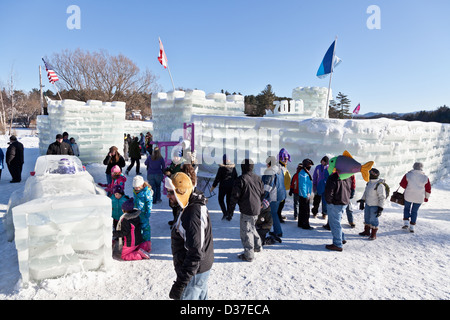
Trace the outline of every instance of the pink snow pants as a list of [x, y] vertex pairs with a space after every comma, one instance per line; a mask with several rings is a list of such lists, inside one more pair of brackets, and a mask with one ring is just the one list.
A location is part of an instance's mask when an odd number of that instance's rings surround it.
[[147, 258], [139, 252], [139, 248], [147, 252], [151, 252], [151, 241], [146, 241], [137, 246], [133, 246], [129, 247], [123, 246], [122, 249], [121, 258], [126, 261], [137, 260], [141, 260], [145, 258]]

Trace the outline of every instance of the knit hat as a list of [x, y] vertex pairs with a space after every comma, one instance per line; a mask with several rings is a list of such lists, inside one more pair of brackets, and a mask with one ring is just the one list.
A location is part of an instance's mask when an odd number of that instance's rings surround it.
[[17, 141], [17, 137], [15, 135], [11, 135], [10, 137], [10, 141]]
[[124, 213], [130, 213], [135, 211], [134, 204], [134, 198], [130, 198], [122, 204], [121, 208]]
[[279, 160], [280, 161], [287, 162], [291, 162], [290, 155], [285, 148], [282, 148], [280, 151], [278, 156]]
[[123, 196], [124, 192], [124, 191], [121, 185], [115, 185], [113, 188], [113, 194], [118, 193], [122, 194]]
[[304, 159], [302, 162], [303, 167], [308, 167], [314, 165], [314, 164], [312, 160], [307, 158], [308, 159]]
[[273, 156], [269, 156], [266, 160], [266, 164], [270, 164], [268, 165], [273, 166], [277, 164], [277, 161], [275, 157]]
[[117, 165], [116, 165], [112, 167], [111, 170], [111, 174], [117, 173], [121, 173], [121, 168]]
[[187, 205], [189, 201], [190, 195], [192, 194], [193, 188], [192, 180], [185, 173], [181, 172], [176, 172], [170, 179], [166, 179], [165, 186], [168, 190], [173, 190], [177, 200], [180, 206], [184, 209]]
[[423, 164], [420, 162], [416, 162], [415, 164], [414, 162], [413, 169], [416, 170], [423, 170]]
[[145, 182], [142, 176], [138, 175], [136, 175], [133, 179], [133, 185], [132, 183], [133, 188], [141, 187], [144, 183]]
[[377, 168], [373, 168], [369, 170], [369, 176], [370, 174], [369, 178], [372, 179], [378, 179], [380, 174], [379, 170], [375, 169]]

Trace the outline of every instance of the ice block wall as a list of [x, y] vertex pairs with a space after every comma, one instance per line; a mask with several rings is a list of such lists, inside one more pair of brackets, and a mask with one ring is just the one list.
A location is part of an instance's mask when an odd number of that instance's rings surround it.
[[[38, 157], [36, 164], [35, 174], [27, 179], [23, 190], [18, 190], [11, 195], [6, 214], [6, 229], [9, 241], [15, 240], [15, 244], [18, 256], [19, 268], [24, 283], [33, 280], [39, 280], [61, 276], [71, 273], [110, 267], [112, 262], [111, 233], [112, 220], [111, 215], [111, 201], [103, 190], [96, 185], [92, 176], [83, 168], [80, 160], [76, 157], [51, 155]], [[61, 157], [67, 160], [61, 161]]]
[[[325, 108], [327, 100], [328, 88], [322, 87], [298, 87], [293, 89], [292, 94], [293, 100], [302, 100], [304, 104], [304, 108], [302, 114], [303, 117], [315, 118], [314, 117], [328, 118], [328, 114], [325, 115]], [[332, 90], [330, 89], [329, 99], [332, 100]]]
[[[265, 117], [274, 117], [286, 119], [303, 119], [319, 117], [322, 118], [329, 118], [327, 113], [325, 117], [325, 107], [327, 100], [328, 88], [318, 87], [299, 87], [292, 90], [292, 100], [288, 100], [274, 101], [274, 111], [267, 110]], [[332, 98], [332, 91], [330, 88], [330, 101]]]
[[[424, 170], [433, 182], [450, 171], [450, 124], [399, 121], [387, 119], [363, 120], [349, 120], [314, 118], [303, 120], [290, 120], [266, 117], [262, 118], [248, 117], [226, 117], [193, 115], [191, 120], [195, 123], [197, 157], [202, 162], [199, 174], [214, 175], [225, 151], [238, 165], [242, 160], [244, 155], [249, 154], [258, 164], [257, 173], [262, 174], [267, 156], [272, 155], [277, 156], [280, 148], [287, 148], [292, 160], [287, 166], [291, 174], [295, 173], [297, 165], [305, 158], [311, 158], [316, 166], [319, 162], [324, 155], [331, 157], [342, 154], [345, 149], [359, 162], [375, 161], [374, 167], [380, 170], [382, 178], [386, 179], [389, 185], [396, 188], [404, 174], [412, 169], [413, 162], [424, 162]], [[357, 174], [357, 190], [362, 193], [366, 182]]]
[[125, 102], [103, 102], [96, 100], [91, 100], [84, 102], [67, 99], [65, 100], [48, 100], [48, 116], [41, 115], [37, 117], [37, 128], [39, 135], [39, 147], [41, 155], [45, 155], [47, 151], [48, 146], [55, 141], [56, 134], [61, 134], [65, 131], [69, 133], [69, 137], [74, 137], [79, 147], [80, 153], [80, 159], [84, 162], [101, 162], [109, 151], [110, 146], [117, 146], [119, 150], [123, 150], [123, 135], [125, 132]]
[[173, 91], [156, 93], [152, 95], [151, 102], [154, 126], [154, 140], [163, 141], [168, 141], [177, 140], [178, 135], [174, 132], [183, 128], [183, 122], [190, 122], [191, 114], [204, 115], [220, 115], [227, 116], [244, 115], [244, 97], [241, 95], [227, 95], [220, 93], [214, 93], [206, 94], [201, 90], [188, 90], [186, 91]]
[[153, 135], [154, 131], [154, 126], [153, 121], [128, 120], [127, 119], [124, 123], [124, 133], [130, 134], [130, 136], [134, 136], [139, 137], [141, 132], [145, 135], [148, 131], [149, 132]]

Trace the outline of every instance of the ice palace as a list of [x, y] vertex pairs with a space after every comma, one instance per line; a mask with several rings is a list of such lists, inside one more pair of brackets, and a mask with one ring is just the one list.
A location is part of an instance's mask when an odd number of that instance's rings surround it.
[[[315, 87], [300, 87], [293, 90], [292, 100], [276, 102], [275, 112], [260, 118], [244, 116], [244, 99], [241, 95], [207, 94], [201, 90], [177, 91], [155, 94], [152, 98], [153, 121], [140, 128], [125, 121], [125, 105], [121, 102], [104, 103], [99, 101], [80, 102], [71, 100], [51, 101], [48, 107], [49, 116], [38, 116], [39, 145], [41, 154], [45, 154], [48, 144], [54, 141], [54, 136], [62, 131], [68, 131], [78, 141], [83, 163], [101, 162], [110, 146], [114, 145], [123, 150], [123, 133], [132, 130], [142, 132], [151, 131], [155, 141], [179, 141], [183, 134], [183, 123], [194, 123], [193, 145], [200, 165], [199, 175], [207, 179], [215, 174], [224, 152], [237, 164], [247, 156], [253, 158], [261, 175], [267, 156], [278, 154], [281, 147], [287, 149], [293, 161], [287, 165], [290, 172], [295, 172], [296, 164], [309, 157], [317, 164], [324, 155], [332, 157], [349, 151], [355, 159], [362, 163], [370, 160], [375, 161], [375, 167], [382, 168], [388, 185], [397, 185], [403, 174], [411, 169], [412, 163], [418, 161], [427, 163], [430, 180], [434, 181], [450, 171], [450, 126], [436, 123], [396, 121], [387, 119], [371, 120], [344, 120], [323, 118], [327, 89]], [[47, 171], [41, 169], [43, 161], [36, 163], [36, 175], [27, 181], [24, 192], [11, 195], [7, 216], [14, 217], [19, 266], [23, 279], [41, 279], [108, 265], [111, 257], [105, 254], [112, 245], [105, 229], [109, 228], [111, 205], [105, 201], [94, 201], [98, 198], [109, 199], [91, 187], [91, 194], [85, 197], [93, 199], [88, 206], [95, 205], [101, 208], [96, 215], [81, 216], [77, 205], [64, 220], [54, 218], [59, 206], [47, 205], [33, 205], [32, 201], [46, 202], [38, 199], [46, 196], [46, 192], [30, 198], [28, 184], [41, 179], [50, 182]], [[73, 239], [70, 232], [88, 224], [97, 236], [89, 248]], [[357, 191], [364, 188], [361, 177], [357, 174]], [[76, 175], [86, 175], [86, 186], [93, 182], [81, 169]], [[24, 237], [25, 241], [17, 241], [18, 234]]]

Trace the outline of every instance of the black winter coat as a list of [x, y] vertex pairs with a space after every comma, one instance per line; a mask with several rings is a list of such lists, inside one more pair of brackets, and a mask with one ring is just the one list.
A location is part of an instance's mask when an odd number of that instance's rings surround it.
[[179, 218], [173, 226], [171, 233], [171, 243], [174, 265], [177, 276], [176, 282], [183, 286], [187, 285], [193, 276], [197, 274], [203, 273], [211, 269], [214, 259], [213, 238], [210, 218], [208, 210], [206, 206], [207, 200], [202, 193], [193, 192], [190, 197], [188, 205], [180, 214]]
[[137, 246], [143, 242], [143, 238], [141, 230], [140, 210], [136, 210], [135, 212], [129, 213], [125, 213], [121, 218], [118, 223], [117, 228], [113, 233], [113, 237], [124, 237], [124, 246], [128, 247], [132, 247]]
[[341, 205], [345, 205], [349, 204], [350, 200], [352, 185], [352, 179], [351, 177], [344, 180], [339, 179], [339, 174], [336, 172], [329, 176], [327, 180], [325, 188], [325, 199], [328, 204]]
[[122, 169], [126, 164], [124, 158], [121, 156], [119, 156], [119, 159], [116, 163], [115, 159], [115, 155], [114, 157], [109, 156], [109, 153], [105, 158], [103, 162], [103, 164], [107, 166], [106, 169], [106, 174], [111, 174], [111, 170], [113, 166], [117, 165]]
[[74, 155], [72, 148], [69, 143], [64, 142], [64, 141], [60, 143], [57, 141], [56, 141], [49, 145], [47, 152], [47, 155]]
[[5, 161], [8, 166], [21, 166], [24, 162], [24, 148], [23, 144], [18, 141], [15, 141], [9, 145], [6, 152]]
[[232, 190], [229, 208], [228, 209], [228, 214], [231, 215], [233, 214], [236, 204], [238, 204], [241, 214], [243, 214], [255, 216], [259, 215], [261, 208], [261, 203], [264, 198], [264, 185], [261, 178], [257, 175], [250, 171], [243, 174], [236, 179]]
[[141, 159], [141, 150], [139, 144], [139, 142], [135, 140], [133, 140], [130, 145], [129, 150], [129, 154], [130, 158], [135, 159]]
[[214, 181], [212, 185], [214, 188], [219, 184], [220, 189], [221, 188], [232, 188], [234, 184], [234, 182], [237, 177], [237, 172], [234, 164], [230, 164], [226, 165], [220, 164]]

